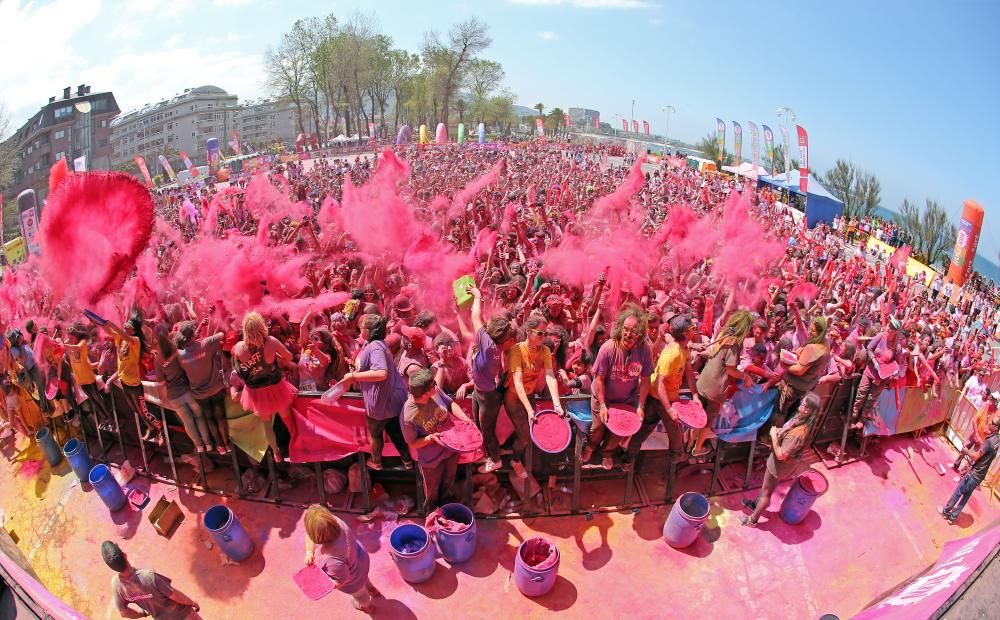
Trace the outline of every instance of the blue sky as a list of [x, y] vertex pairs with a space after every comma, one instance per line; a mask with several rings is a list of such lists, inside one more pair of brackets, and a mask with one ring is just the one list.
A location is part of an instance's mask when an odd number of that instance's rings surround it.
[[937, 199], [957, 217], [965, 198], [979, 199], [988, 212], [979, 251], [995, 262], [1000, 245], [1000, 194], [992, 170], [1000, 166], [995, 147], [1000, 141], [995, 112], [1000, 101], [1000, 43], [993, 30], [1000, 24], [1000, 3], [992, 1], [920, 2], [680, 2], [665, 0], [486, 0], [471, 2], [406, 0], [371, 3], [348, 1], [211, 0], [57, 0], [45, 1], [3, 0], [0, 4], [0, 54], [13, 61], [0, 65], [0, 96], [18, 125], [65, 85], [87, 82], [97, 90], [113, 89], [123, 108], [137, 107], [203, 83], [218, 85], [245, 98], [265, 95], [260, 64], [264, 47], [275, 42], [296, 18], [332, 13], [345, 18], [358, 10], [374, 12], [383, 29], [399, 46], [417, 50], [427, 29], [446, 30], [450, 24], [474, 15], [490, 24], [494, 45], [485, 55], [504, 63], [508, 84], [524, 106], [594, 107], [611, 123], [616, 113], [629, 117], [632, 99], [636, 98], [635, 118], [649, 120], [657, 133], [666, 124], [662, 106], [674, 105], [669, 135], [691, 142], [713, 130], [716, 115], [727, 121], [731, 145], [731, 122], [769, 124], [778, 135], [776, 108], [790, 106], [810, 135], [810, 166], [823, 172], [840, 156], [876, 173], [883, 183], [883, 205], [895, 209], [905, 196], [912, 200]]

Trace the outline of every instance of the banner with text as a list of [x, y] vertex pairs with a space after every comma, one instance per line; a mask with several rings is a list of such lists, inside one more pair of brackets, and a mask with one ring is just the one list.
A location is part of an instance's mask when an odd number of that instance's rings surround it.
[[735, 161], [734, 165], [738, 168], [741, 163], [742, 141], [742, 128], [739, 123], [734, 121], [733, 123], [734, 127], [734, 151]]
[[144, 179], [146, 184], [148, 188], [153, 188], [154, 186], [145, 161], [142, 156], [136, 156], [134, 159]]
[[765, 147], [768, 161], [770, 166], [772, 178], [775, 174], [775, 167], [773, 141], [773, 131], [766, 125], [762, 126], [764, 137]]
[[808, 181], [808, 136], [806, 130], [802, 127], [796, 124], [800, 157], [800, 180], [799, 184], [801, 193], [807, 193]]
[[720, 165], [724, 165], [725, 161], [725, 149], [726, 127], [725, 123], [721, 119], [717, 118], [717, 136], [719, 160]]
[[751, 137], [751, 148], [752, 174], [751, 176], [756, 179], [758, 177], [759, 157], [759, 135], [758, 128], [755, 123], [749, 122], [750, 133]]

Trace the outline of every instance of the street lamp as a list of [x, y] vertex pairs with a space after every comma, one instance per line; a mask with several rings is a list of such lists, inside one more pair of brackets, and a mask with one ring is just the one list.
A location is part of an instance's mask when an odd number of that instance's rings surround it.
[[[795, 112], [790, 108], [782, 106], [777, 109], [776, 114], [779, 118], [783, 118], [786, 136], [788, 134], [788, 124], [789, 118], [794, 123], [797, 119]], [[789, 175], [790, 159], [790, 155], [789, 151], [790, 147], [790, 138], [789, 143], [785, 145], [785, 159], [784, 163], [785, 173], [785, 183], [787, 184]]]
[[670, 113], [676, 113], [676, 109], [672, 105], [668, 105], [664, 107], [661, 110], [667, 114], [666, 130], [664, 135], [664, 139], [663, 154], [665, 158], [667, 154], [668, 139], [669, 131]]

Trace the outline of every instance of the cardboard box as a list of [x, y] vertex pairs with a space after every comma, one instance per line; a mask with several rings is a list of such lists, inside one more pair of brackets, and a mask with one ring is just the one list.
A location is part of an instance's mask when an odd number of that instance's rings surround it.
[[153, 508], [148, 517], [155, 530], [161, 535], [169, 538], [174, 530], [185, 518], [183, 513], [175, 500], [167, 501], [165, 497], [161, 497]]

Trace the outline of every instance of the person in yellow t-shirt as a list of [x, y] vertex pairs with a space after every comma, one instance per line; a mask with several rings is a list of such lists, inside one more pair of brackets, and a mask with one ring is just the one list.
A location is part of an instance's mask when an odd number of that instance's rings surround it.
[[118, 383], [131, 409], [145, 420], [149, 427], [142, 439], [162, 445], [162, 423], [148, 411], [141, 382], [140, 357], [145, 346], [142, 330], [142, 321], [138, 316], [134, 316], [121, 327], [110, 321], [105, 321], [101, 326], [112, 335], [117, 352], [117, 372], [106, 382], [105, 391], [109, 391], [112, 384]]
[[89, 332], [82, 324], [73, 324], [67, 331], [67, 337], [68, 343], [64, 345], [76, 380], [87, 397], [83, 404], [84, 409], [91, 409], [96, 415], [98, 425], [109, 428], [112, 421], [112, 416], [109, 405], [97, 382], [97, 378], [90, 359], [89, 350]]
[[563, 412], [558, 393], [558, 384], [553, 371], [553, 358], [551, 352], [543, 343], [547, 324], [544, 318], [538, 315], [531, 315], [525, 324], [527, 334], [525, 340], [513, 346], [507, 354], [507, 368], [509, 375], [504, 402], [505, 409], [515, 430], [517, 437], [513, 450], [513, 461], [520, 462], [523, 458], [524, 452], [530, 440], [530, 425], [535, 415], [535, 396], [547, 386], [553, 403], [554, 410], [561, 415]]
[[647, 398], [642, 427], [631, 437], [625, 457], [625, 465], [626, 471], [634, 462], [643, 443], [649, 436], [658, 422], [662, 421], [669, 440], [668, 453], [672, 464], [684, 461], [683, 444], [683, 430], [676, 414], [670, 405], [679, 399], [681, 386], [686, 379], [689, 387], [694, 387], [694, 375], [689, 361], [688, 340], [694, 326], [687, 316], [679, 315], [671, 318], [667, 324], [671, 338], [659, 355], [651, 381], [650, 398]]

